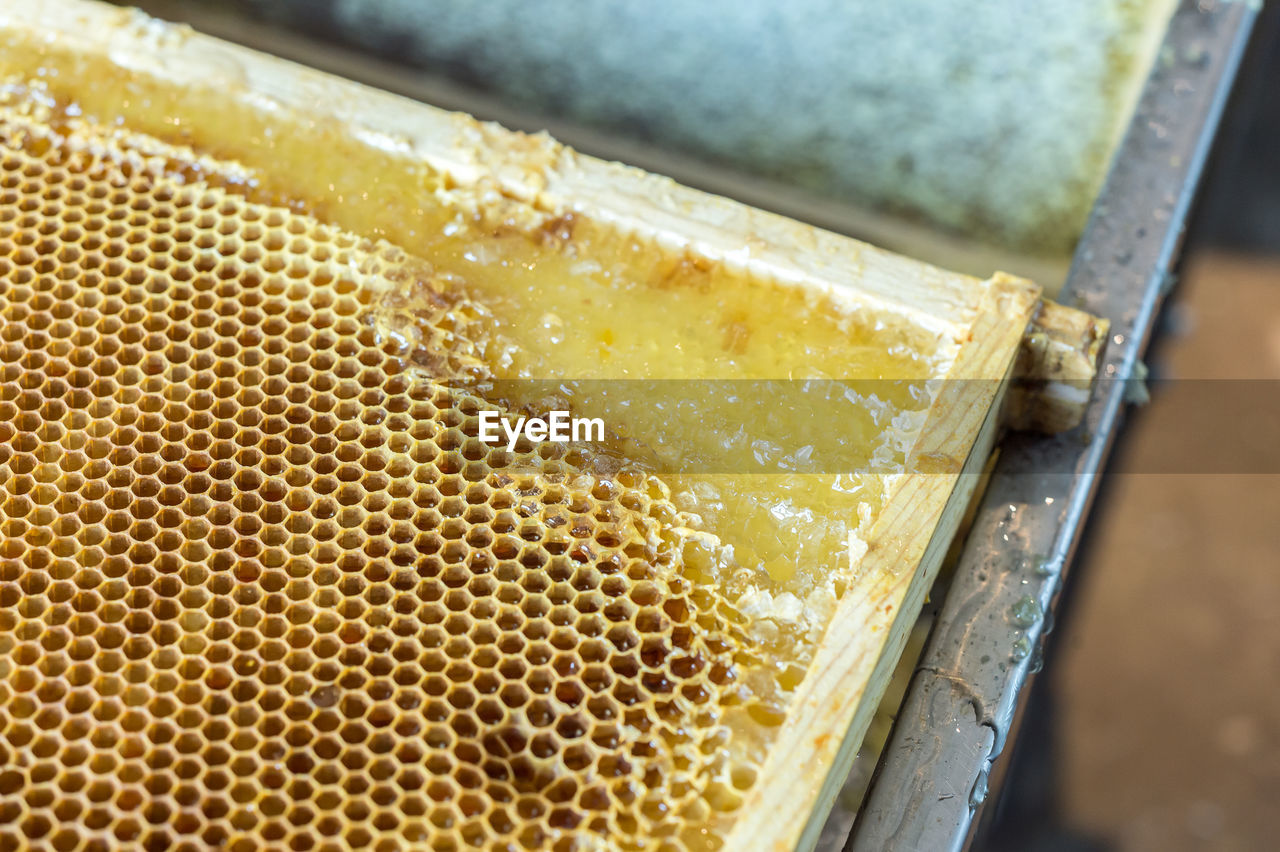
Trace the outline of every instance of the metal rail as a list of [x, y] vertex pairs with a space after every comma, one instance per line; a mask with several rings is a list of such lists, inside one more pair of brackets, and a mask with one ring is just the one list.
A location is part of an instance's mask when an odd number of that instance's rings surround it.
[[1054, 438], [1015, 435], [1003, 442], [1000, 459], [967, 538], [957, 570], [846, 848], [846, 852], [941, 852], [966, 848], [976, 812], [985, 800], [992, 762], [1001, 754], [1064, 581], [1130, 392], [1141, 385], [1141, 358], [1181, 244], [1185, 220], [1260, 3], [1184, 0], [1173, 16], [1161, 50], [1078, 247], [1060, 300], [1111, 319], [1114, 327], [1095, 396], [1080, 430]]

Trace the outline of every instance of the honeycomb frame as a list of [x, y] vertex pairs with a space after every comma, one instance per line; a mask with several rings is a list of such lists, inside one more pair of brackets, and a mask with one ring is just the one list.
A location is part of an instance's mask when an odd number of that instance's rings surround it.
[[[523, 136], [315, 72], [106, 5], [82, 0], [49, 0], [34, 7], [0, 11], [0, 71], [50, 83], [58, 91], [126, 126], [170, 138], [176, 127], [199, 148], [233, 157], [254, 175], [279, 177], [267, 187], [322, 204], [336, 192], [346, 201], [325, 207], [325, 222], [362, 234], [380, 234], [409, 247], [424, 193], [447, 206], [484, 211], [493, 199], [534, 224], [571, 214], [600, 224], [657, 252], [673, 249], [814, 293], [830, 293], [894, 322], [906, 320], [955, 345], [956, 355], [939, 378], [999, 380], [1006, 375], [1040, 296], [1034, 284], [999, 275], [984, 281], [939, 270], [837, 235], [674, 185], [669, 180], [575, 154], [546, 138]], [[732, 810], [697, 832], [690, 842], [743, 850], [811, 847], [870, 718], [907, 625], [916, 611], [977, 477], [962, 477], [992, 444], [1003, 387], [999, 382], [951, 382], [955, 391], [934, 403], [912, 451], [940, 463], [942, 472], [898, 479], [866, 536], [867, 551], [828, 622], [820, 646], [758, 765], [719, 776], [707, 794]], [[599, 845], [581, 832], [548, 843]], [[649, 839], [654, 847], [679, 844], [660, 833]]]
[[[483, 310], [434, 286], [426, 263], [282, 208], [256, 204], [191, 175], [192, 153], [74, 122], [55, 130], [11, 110], [0, 116], [0, 710], [0, 844], [13, 849], [379, 848], [574, 849], [715, 846], [703, 826], [739, 803], [753, 771], [729, 766], [719, 704], [733, 700], [736, 666], [751, 660], [745, 638], [723, 601], [679, 576], [678, 513], [659, 483], [637, 474], [607, 480], [524, 445], [513, 455], [476, 438], [480, 401], [444, 384], [476, 370]], [[380, 332], [386, 302], [412, 311], [416, 339]]]

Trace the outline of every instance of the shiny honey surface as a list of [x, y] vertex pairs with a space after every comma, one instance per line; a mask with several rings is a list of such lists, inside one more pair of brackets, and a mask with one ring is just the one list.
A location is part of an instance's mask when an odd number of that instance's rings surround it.
[[[856, 536], [873, 522], [887, 487], [882, 474], [663, 473], [628, 455], [626, 439], [593, 453], [524, 446], [510, 454], [476, 440], [476, 413], [485, 406], [535, 403], [473, 394], [488, 379], [584, 382], [577, 406], [627, 437], [745, 462], [789, 414], [766, 410], [738, 439], [741, 410], [708, 393], [694, 399], [698, 414], [624, 405], [598, 383], [617, 380], [922, 379], [939, 374], [946, 356], [927, 334], [775, 282], [754, 280], [692, 255], [674, 256], [571, 216], [536, 222], [435, 202], [399, 234], [327, 214], [333, 199], [283, 204], [252, 169], [85, 116], [80, 106], [16, 84], [0, 121], [0, 629], [0, 846], [16, 848], [564, 849], [715, 848], [755, 774], [834, 603], [857, 568]], [[895, 416], [925, 409], [929, 400], [906, 387], [868, 400], [839, 427], [865, 457], [902, 452]]]

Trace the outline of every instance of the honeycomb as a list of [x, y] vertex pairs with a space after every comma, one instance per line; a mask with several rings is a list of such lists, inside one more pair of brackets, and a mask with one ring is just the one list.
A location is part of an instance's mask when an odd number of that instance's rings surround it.
[[660, 480], [631, 471], [609, 476], [547, 444], [507, 453], [476, 438], [480, 400], [449, 385], [483, 368], [485, 310], [436, 281], [427, 262], [323, 224], [298, 211], [246, 199], [233, 167], [126, 132], [8, 107], [0, 111], [0, 829], [2, 850], [675, 849], [717, 848], [717, 830], [755, 780], [753, 764], [739, 758], [729, 709], [749, 701], [743, 673], [760, 665], [738, 615], [714, 589], [685, 575], [681, 542], [688, 521]]

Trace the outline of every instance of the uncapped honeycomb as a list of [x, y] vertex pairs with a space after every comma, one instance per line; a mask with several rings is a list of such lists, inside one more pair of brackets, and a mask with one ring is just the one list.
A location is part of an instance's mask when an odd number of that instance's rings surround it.
[[681, 563], [684, 518], [659, 480], [636, 473], [593, 474], [588, 460], [487, 447], [475, 436], [481, 401], [446, 384], [482, 369], [484, 310], [434, 281], [427, 263], [319, 223], [300, 212], [245, 200], [232, 167], [119, 131], [7, 107], [0, 115], [0, 850], [229, 849], [561, 849], [717, 848], [717, 829], [754, 781], [754, 766], [736, 758], [725, 709], [745, 701], [742, 672], [759, 663], [735, 613], [714, 590], [687, 579]]

